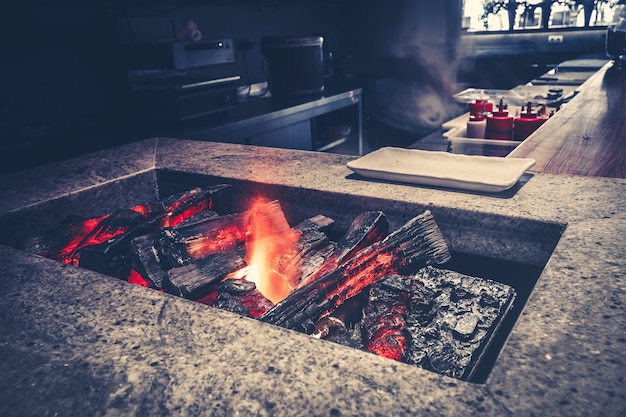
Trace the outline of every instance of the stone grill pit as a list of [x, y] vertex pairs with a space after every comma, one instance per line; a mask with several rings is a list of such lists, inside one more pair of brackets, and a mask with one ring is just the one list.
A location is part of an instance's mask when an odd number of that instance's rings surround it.
[[[504, 341], [541, 271], [541, 267], [453, 252], [452, 259], [439, 269], [425, 268], [411, 272], [410, 276], [417, 276], [424, 286], [412, 308], [418, 313], [410, 320], [411, 338], [429, 346], [430, 352], [412, 351], [405, 362], [445, 375], [474, 382], [485, 381]], [[156, 174], [157, 181], [153, 190], [140, 184], [141, 192], [134, 193], [133, 201], [121, 201], [108, 195], [110, 186], [115, 196], [119, 184], [113, 184], [62, 199], [48, 202], [8, 216], [6, 226], [16, 229], [10, 245], [23, 250], [29, 238], [46, 230], [69, 214], [85, 217], [102, 215], [116, 208], [149, 201], [196, 187], [203, 187], [224, 182], [224, 179], [159, 170]], [[232, 213], [240, 212], [249, 207], [251, 198], [261, 195], [280, 201], [290, 225], [298, 224], [314, 213], [327, 215], [335, 220], [333, 227], [325, 232], [337, 242], [347, 229], [354, 214], [371, 207], [352, 207], [344, 211], [336, 203], [330, 206], [306, 204], [308, 199], [301, 199], [302, 190], [269, 187], [251, 182], [229, 181], [233, 189]], [[346, 332], [329, 337], [330, 341], [362, 349], [359, 324], [353, 318]], [[471, 345], [472, 334], [484, 332], [478, 346], [472, 346], [472, 355], [453, 362], [462, 363], [458, 367], [450, 366], [450, 358], [456, 353], [450, 348], [454, 343]], [[491, 306], [501, 296], [500, 314], [494, 319], [490, 328], [480, 328], [481, 317], [472, 311], [478, 306]], [[403, 280], [398, 277], [391, 277], [376, 288], [382, 291], [396, 288]], [[140, 177], [127, 179], [121, 189], [133, 187], [146, 180]], [[389, 223], [399, 225], [402, 221], [391, 217]], [[429, 307], [437, 305], [436, 314]]]

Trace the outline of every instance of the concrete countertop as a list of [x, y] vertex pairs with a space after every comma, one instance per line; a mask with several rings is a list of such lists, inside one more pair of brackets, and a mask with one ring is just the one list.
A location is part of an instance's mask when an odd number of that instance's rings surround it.
[[[626, 390], [624, 386], [626, 333], [626, 180], [536, 173], [526, 174], [512, 190], [494, 195], [365, 180], [354, 175], [345, 165], [353, 156], [206, 142], [154, 138], [74, 159], [0, 177], [0, 218], [7, 218], [21, 210], [84, 191], [96, 190], [99, 184], [115, 184], [124, 179], [150, 177], [155, 168], [291, 187], [315, 195], [317, 191], [331, 193], [338, 212], [372, 203], [401, 217], [428, 207], [437, 220], [453, 213], [461, 225], [490, 217], [510, 228], [532, 221], [558, 226], [563, 233], [485, 384], [464, 382], [228, 313], [0, 245], [0, 415], [124, 416], [128, 415], [233, 416], [438, 416], [617, 416], [626, 414]], [[125, 199], [142, 201], [146, 195], [123, 195]], [[0, 230], [2, 241], [9, 241], [11, 230]], [[453, 244], [463, 246], [461, 236]], [[499, 246], [496, 238], [488, 246]]]

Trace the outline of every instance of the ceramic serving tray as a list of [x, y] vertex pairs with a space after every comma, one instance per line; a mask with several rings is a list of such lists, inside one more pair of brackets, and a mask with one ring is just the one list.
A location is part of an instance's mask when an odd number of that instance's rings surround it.
[[535, 164], [535, 159], [493, 157], [457, 154], [391, 147], [383, 147], [362, 157], [347, 163], [347, 167], [356, 173], [368, 178], [442, 187], [488, 192], [499, 192], [511, 188], [527, 170]]

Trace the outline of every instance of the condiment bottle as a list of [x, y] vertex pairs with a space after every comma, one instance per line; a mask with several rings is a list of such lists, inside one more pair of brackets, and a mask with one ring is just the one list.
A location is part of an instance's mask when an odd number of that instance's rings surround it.
[[523, 109], [519, 117], [515, 118], [514, 123], [514, 132], [513, 139], [516, 141], [523, 141], [542, 125], [548, 118], [538, 117], [536, 112], [532, 111], [532, 104], [529, 102], [526, 107], [526, 110]]
[[509, 116], [508, 111], [505, 110], [504, 106], [503, 99], [500, 99], [498, 110], [491, 115], [487, 116], [486, 121], [486, 127], [485, 138], [490, 139], [495, 139], [512, 140], [513, 136], [513, 131], [514, 121], [513, 117]]
[[487, 99], [483, 99], [481, 94], [481, 99], [476, 99], [474, 103], [470, 103], [470, 115], [475, 115], [488, 113], [490, 115], [493, 111], [493, 103]]
[[470, 115], [467, 124], [467, 132], [466, 134], [468, 138], [485, 138], [486, 124], [487, 122], [485, 116], [481, 114], [477, 114], [475, 115]]

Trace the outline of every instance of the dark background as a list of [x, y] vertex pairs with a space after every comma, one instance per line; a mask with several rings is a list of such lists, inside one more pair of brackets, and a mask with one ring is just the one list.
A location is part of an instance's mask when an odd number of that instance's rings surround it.
[[[450, 95], [469, 85], [497, 88], [509, 88], [526, 81], [559, 61], [602, 49], [602, 40], [561, 46], [559, 50], [528, 52], [528, 40], [523, 47], [525, 52], [516, 53], [516, 43], [509, 43], [510, 35], [502, 35], [500, 52], [478, 57], [461, 42], [461, 0], [396, 0], [391, 3], [372, 0], [261, 0], [257, 1], [191, 0], [148, 1], [104, 0], [33, 1], [26, 0], [3, 6], [0, 15], [2, 62], [0, 66], [0, 172], [10, 171], [144, 138], [130, 115], [124, 45], [130, 42], [163, 40], [192, 20], [198, 27], [204, 40], [231, 38], [248, 47], [236, 52], [236, 69], [245, 84], [266, 81], [259, 44], [263, 36], [303, 36], [322, 33], [332, 54], [336, 78], [349, 74], [354, 82], [375, 86], [364, 91], [364, 100], [377, 96], [376, 110], [366, 116], [376, 118], [389, 129], [383, 133], [388, 137], [403, 135], [413, 141], [429, 133], [455, 112]], [[391, 79], [380, 92], [375, 80]], [[128, 34], [129, 27], [135, 28], [135, 36], [131, 39]]]

